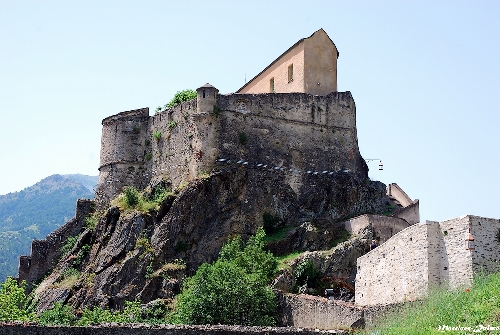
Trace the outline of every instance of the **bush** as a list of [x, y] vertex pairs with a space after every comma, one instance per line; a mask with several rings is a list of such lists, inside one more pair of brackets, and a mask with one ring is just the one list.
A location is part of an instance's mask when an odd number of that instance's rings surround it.
[[154, 139], [158, 142], [161, 138], [161, 133], [158, 129], [157, 131], [154, 131], [152, 135]]
[[62, 257], [66, 256], [73, 248], [78, 240], [79, 236], [79, 235], [75, 236], [71, 236], [66, 239], [63, 245], [60, 250]]
[[304, 260], [296, 267], [294, 276], [295, 278], [296, 286], [302, 286], [306, 283], [308, 287], [315, 287], [320, 276], [320, 272], [315, 268], [313, 262], [310, 260]]
[[73, 324], [76, 318], [70, 306], [64, 305], [60, 302], [56, 302], [52, 309], [42, 312], [39, 317], [39, 322], [43, 325], [60, 325], [69, 326]]
[[167, 108], [171, 108], [183, 102], [191, 100], [197, 98], [197, 92], [193, 90], [189, 89], [179, 91], [175, 94], [173, 98], [169, 103], [164, 106]]
[[139, 202], [139, 192], [135, 188], [130, 186], [126, 186], [124, 189], [125, 201], [126, 205], [130, 208], [134, 208]]
[[188, 324], [227, 324], [250, 325], [273, 325], [275, 321], [273, 316], [277, 308], [276, 299], [273, 292], [267, 284], [276, 272], [277, 261], [270, 253], [263, 250], [265, 232], [260, 228], [255, 236], [251, 238], [245, 246], [239, 237], [230, 241], [222, 248], [218, 260], [213, 264], [204, 264], [199, 267], [195, 275], [185, 282], [182, 293], [178, 297], [177, 309], [173, 319], [177, 322]]
[[271, 214], [267, 212], [263, 213], [263, 227], [266, 234], [269, 235], [273, 234], [277, 229], [279, 225], [280, 221], [280, 218]]
[[30, 307], [31, 300], [25, 293], [26, 287], [26, 283], [24, 280], [19, 287], [14, 278], [8, 277], [5, 282], [0, 284], [0, 321], [28, 321], [35, 320], [36, 316]]

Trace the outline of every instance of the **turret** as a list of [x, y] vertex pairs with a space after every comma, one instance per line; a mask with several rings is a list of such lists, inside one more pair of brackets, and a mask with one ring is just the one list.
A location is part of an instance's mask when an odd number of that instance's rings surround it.
[[213, 86], [208, 83], [197, 89], [197, 113], [209, 113], [213, 112], [214, 106], [216, 105], [216, 101], [218, 90]]

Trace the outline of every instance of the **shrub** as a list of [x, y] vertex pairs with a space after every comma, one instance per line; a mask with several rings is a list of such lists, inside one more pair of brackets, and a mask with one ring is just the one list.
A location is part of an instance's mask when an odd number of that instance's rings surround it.
[[52, 309], [47, 310], [41, 313], [39, 317], [39, 322], [43, 325], [47, 326], [48, 325], [59, 325], [70, 326], [75, 322], [76, 318], [70, 306], [64, 305], [60, 302], [56, 302]]
[[184, 89], [186, 90], [179, 91], [175, 94], [171, 101], [165, 105], [167, 109], [168, 108], [171, 108], [183, 102], [191, 100], [197, 98], [197, 92], [193, 90], [189, 89]]
[[30, 307], [31, 299], [25, 293], [26, 287], [26, 283], [24, 280], [19, 286], [14, 278], [8, 277], [5, 282], [0, 284], [0, 321], [28, 321], [35, 320], [36, 316]]
[[159, 130], [155, 130], [157, 131], [154, 131], [152, 135], [154, 139], [158, 142], [161, 138], [161, 132]]
[[100, 323], [107, 322], [114, 322], [113, 314], [108, 308], [95, 307], [91, 309], [85, 307], [81, 316], [76, 323], [77, 326], [87, 326]]
[[316, 283], [320, 276], [320, 272], [315, 268], [313, 263], [310, 259], [302, 261], [296, 268], [294, 274], [296, 285], [297, 287], [306, 284], [310, 287], [316, 286]]
[[139, 193], [136, 188], [129, 186], [124, 187], [125, 201], [128, 207], [132, 208], [136, 206], [139, 202]]
[[97, 225], [97, 224], [99, 220], [99, 215], [97, 212], [93, 212], [95, 213], [88, 215], [85, 219], [85, 228], [89, 229], [89, 230], [93, 231]]
[[189, 324], [227, 324], [250, 325], [271, 325], [275, 323], [273, 316], [277, 308], [276, 298], [267, 284], [276, 272], [277, 261], [270, 253], [263, 250], [264, 244], [263, 240], [265, 233], [261, 227], [255, 236], [251, 238], [245, 246], [240, 237], [232, 240], [222, 247], [218, 260], [213, 264], [202, 264], [198, 269], [195, 275], [185, 282], [182, 292], [179, 296], [174, 321]]
[[177, 125], [177, 121], [175, 120], [173, 120], [169, 122], [168, 125], [168, 129], [172, 129], [176, 127]]
[[62, 257], [66, 256], [73, 248], [75, 245], [79, 237], [79, 235], [75, 236], [71, 236], [66, 239], [63, 245], [60, 249], [60, 250]]

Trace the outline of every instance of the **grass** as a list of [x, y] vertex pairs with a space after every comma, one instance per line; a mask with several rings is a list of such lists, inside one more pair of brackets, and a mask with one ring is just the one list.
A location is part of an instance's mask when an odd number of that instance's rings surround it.
[[295, 228], [292, 226], [288, 226], [290, 227], [284, 227], [277, 229], [272, 233], [264, 237], [264, 241], [265, 243], [278, 241], [283, 240], [286, 236], [287, 232]]
[[[393, 313], [380, 320], [376, 325], [358, 333], [383, 335], [388, 334], [440, 334], [444, 333], [457, 334], [471, 334], [476, 332], [490, 334], [485, 330], [480, 331], [482, 326], [500, 327], [500, 272], [488, 275], [478, 275], [471, 286], [451, 291], [440, 289], [433, 290], [421, 304], [416, 304], [404, 307], [402, 311]], [[460, 327], [466, 330], [453, 330], [442, 327]], [[499, 329], [492, 333], [499, 333]]]
[[330, 242], [331, 248], [333, 248], [339, 244], [344, 242], [350, 239], [351, 236], [349, 232], [345, 229], [342, 229], [338, 231], [338, 235]]
[[118, 206], [123, 213], [128, 213], [136, 210], [142, 213], [146, 214], [153, 210], [158, 210], [161, 203], [164, 199], [171, 195], [174, 196], [174, 194], [170, 189], [166, 189], [162, 187], [158, 187], [154, 189], [152, 193], [149, 197], [144, 194], [144, 192], [140, 192], [136, 189], [127, 185], [122, 192], [112, 201], [112, 205]]
[[287, 264], [291, 261], [295, 259], [301, 255], [302, 253], [301, 251], [297, 251], [290, 254], [277, 257], [278, 263], [278, 269], [283, 269], [288, 268], [289, 270], [290, 266]]

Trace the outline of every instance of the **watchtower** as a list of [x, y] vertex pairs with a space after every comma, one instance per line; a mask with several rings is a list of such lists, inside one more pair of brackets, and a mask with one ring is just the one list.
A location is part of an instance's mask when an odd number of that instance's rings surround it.
[[218, 89], [208, 83], [205, 84], [197, 89], [197, 113], [208, 113], [213, 112], [213, 109], [216, 104], [216, 100], [218, 91]]

